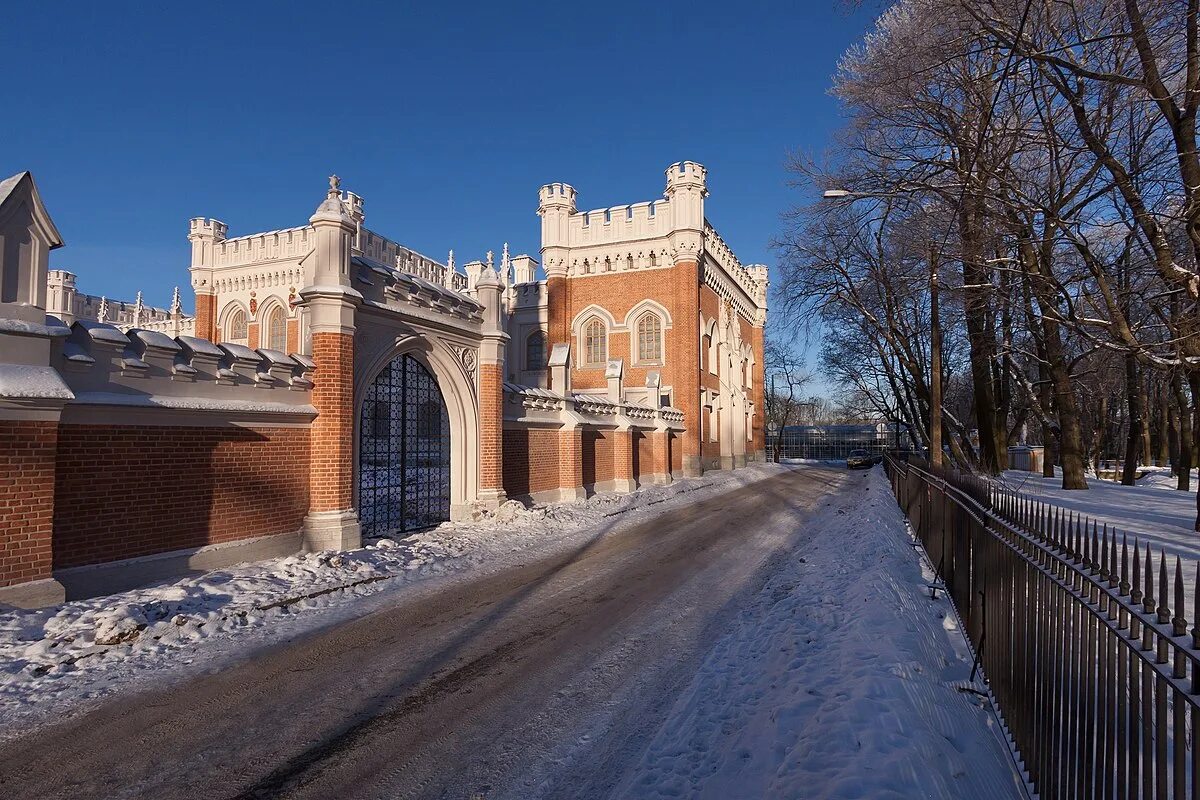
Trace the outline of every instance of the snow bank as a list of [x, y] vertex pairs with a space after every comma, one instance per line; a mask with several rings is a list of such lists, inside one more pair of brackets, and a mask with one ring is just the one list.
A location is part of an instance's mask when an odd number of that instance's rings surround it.
[[716, 644], [621, 789], [613, 795], [625, 798], [839, 798], [1005, 798], [1025, 796], [989, 701], [963, 690], [970, 673], [971, 656], [944, 593], [933, 600], [927, 587], [934, 572], [919, 557], [880, 468], [852, 479], [854, 488], [815, 518], [802, 523], [822, 532], [766, 583], [757, 598], [740, 613], [739, 623]]
[[182, 677], [183, 665], [208, 661], [213, 647], [224, 657], [337, 620], [337, 609], [353, 615], [352, 601], [437, 576], [449, 576], [481, 563], [501, 567], [537, 548], [537, 552], [588, 534], [611, 517], [625, 514], [633, 521], [700, 496], [742, 486], [787, 469], [773, 464], [759, 464], [734, 472], [719, 472], [625, 495], [600, 495], [574, 503], [528, 509], [513, 500], [479, 521], [448, 524], [398, 540], [382, 539], [358, 550], [300, 554], [228, 568], [171, 583], [34, 611], [12, 610], [0, 614], [0, 737], [53, 711], [77, 711], [79, 702], [138, 687], [143, 681]]

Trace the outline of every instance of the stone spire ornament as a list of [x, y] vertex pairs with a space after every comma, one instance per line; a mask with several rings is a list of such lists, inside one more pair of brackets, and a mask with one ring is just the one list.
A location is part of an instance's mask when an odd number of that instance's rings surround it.
[[486, 264], [489, 269], [492, 269], [494, 265], [494, 251], [488, 250], [486, 254]]
[[108, 305], [106, 297], [102, 295], [100, 302], [97, 315], [97, 321], [101, 323], [107, 323], [108, 319]]
[[144, 312], [143, 297], [142, 292], [138, 291], [136, 295], [133, 315], [133, 326], [137, 327], [141, 325]]
[[455, 270], [454, 253], [453, 249], [449, 249], [447, 265], [445, 276], [445, 287], [454, 290], [454, 280]]
[[177, 318], [182, 316], [182, 306], [179, 286], [175, 286], [173, 292], [170, 310], [172, 317]]
[[340, 187], [341, 181], [340, 177], [335, 174], [331, 174], [328, 179], [329, 183], [329, 189], [327, 196], [331, 198], [336, 197], [340, 198], [341, 192]]

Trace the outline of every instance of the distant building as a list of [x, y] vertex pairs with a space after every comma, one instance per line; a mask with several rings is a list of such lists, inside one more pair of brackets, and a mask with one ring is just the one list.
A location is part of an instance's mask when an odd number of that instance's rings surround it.
[[179, 291], [175, 288], [171, 308], [163, 308], [144, 305], [139, 291], [134, 301], [114, 299], [79, 292], [76, 287], [77, 276], [73, 273], [59, 268], [48, 271], [47, 286], [47, 312], [69, 326], [77, 320], [101, 322], [113, 325], [124, 332], [135, 328], [158, 331], [172, 336], [191, 335], [194, 329], [194, 318], [183, 313]]

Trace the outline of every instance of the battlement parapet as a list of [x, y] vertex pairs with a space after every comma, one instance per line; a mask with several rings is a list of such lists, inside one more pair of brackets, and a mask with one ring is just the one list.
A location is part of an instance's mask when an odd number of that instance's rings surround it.
[[704, 227], [704, 251], [712, 260], [745, 294], [757, 307], [765, 306], [765, 286], [760, 276], [762, 272], [758, 270], [753, 272], [742, 264], [729, 246], [706, 219]]
[[552, 209], [564, 210], [568, 213], [575, 213], [576, 209], [577, 193], [576, 189], [568, 184], [559, 182], [542, 185], [539, 191], [539, 214]]
[[315, 245], [314, 230], [309, 226], [295, 227], [221, 240], [214, 247], [210, 267], [217, 268], [244, 266], [269, 261], [299, 259], [307, 255]]
[[225, 241], [228, 229], [227, 224], [218, 220], [200, 217], [189, 220], [189, 239], [210, 238], [216, 241]]

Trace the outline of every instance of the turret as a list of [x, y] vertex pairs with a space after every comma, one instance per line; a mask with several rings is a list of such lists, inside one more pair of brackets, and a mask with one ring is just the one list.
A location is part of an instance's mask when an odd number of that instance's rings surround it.
[[707, 195], [706, 170], [703, 165], [690, 161], [682, 161], [671, 165], [666, 171], [666, 188], [664, 194], [669, 203], [671, 218], [671, 245], [675, 261], [698, 259], [704, 225], [704, 199]]
[[514, 284], [518, 284], [533, 283], [536, 279], [536, 272], [538, 261], [527, 255], [518, 255], [512, 259], [514, 274]]
[[685, 228], [702, 230], [704, 218], [703, 201], [708, 195], [706, 180], [706, 170], [703, 165], [690, 161], [682, 161], [671, 165], [666, 171], [666, 186], [664, 195], [671, 203], [671, 209], [674, 229]]
[[56, 316], [69, 327], [75, 320], [76, 275], [65, 270], [48, 270], [46, 313]]
[[211, 266], [213, 262], [213, 251], [215, 244], [222, 242], [226, 239], [228, 225], [215, 219], [208, 219], [199, 217], [191, 219], [188, 238], [192, 245], [192, 256], [191, 263], [192, 267], [203, 266]]
[[577, 193], [573, 186], [563, 183], [552, 183], [544, 186], [539, 190], [539, 200], [538, 215], [542, 218], [541, 255], [549, 276], [566, 275], [565, 251], [569, 245], [568, 230], [569, 217], [577, 212]]
[[347, 190], [344, 194], [343, 201], [347, 213], [355, 225], [355, 233], [352, 247], [354, 251], [361, 253], [363, 249], [363, 238], [362, 233], [365, 220], [365, 215], [363, 198]]
[[351, 286], [350, 263], [352, 242], [357, 227], [348, 207], [343, 201], [340, 190], [340, 180], [336, 175], [330, 177], [330, 188], [325, 199], [318, 207], [309, 221], [314, 230], [315, 238], [313, 265], [313, 282], [314, 286], [329, 287], [338, 286], [347, 287]]

